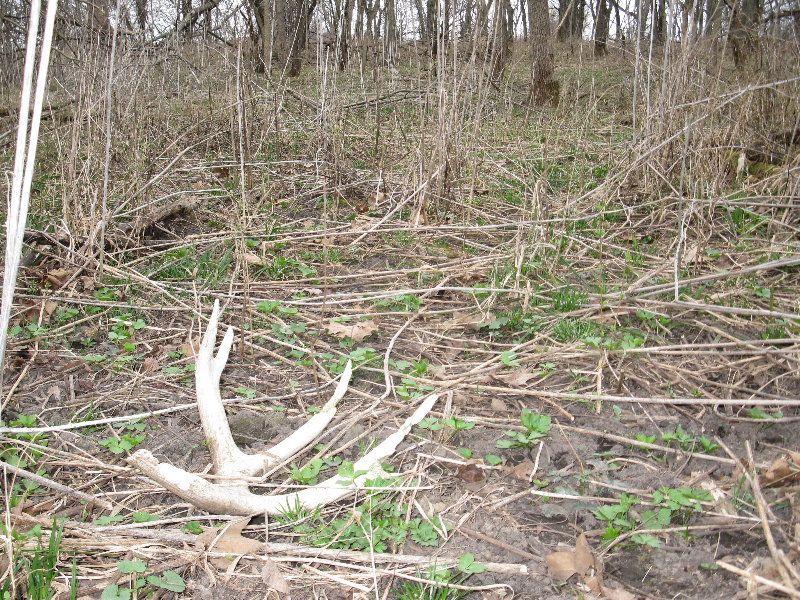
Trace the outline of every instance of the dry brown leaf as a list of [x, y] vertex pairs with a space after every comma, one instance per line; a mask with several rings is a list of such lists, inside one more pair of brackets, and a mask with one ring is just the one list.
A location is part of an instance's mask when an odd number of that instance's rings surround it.
[[473, 484], [477, 483], [481, 483], [485, 481], [485, 475], [484, 471], [475, 465], [476, 464], [468, 464], [460, 465], [457, 470], [456, 476], [464, 482]]
[[46, 397], [48, 400], [52, 400], [57, 402], [61, 400], [62, 393], [62, 389], [57, 385], [51, 385], [46, 392]]
[[503, 400], [496, 398], [492, 398], [490, 405], [492, 410], [495, 411], [506, 412], [509, 410], [507, 404]]
[[[710, 479], [706, 479], [699, 482], [699, 487], [708, 491], [711, 495], [714, 501], [716, 510], [724, 514], [730, 515], [734, 515], [738, 514], [738, 511], [729, 498], [729, 495], [720, 487], [718, 483]], [[693, 472], [693, 477], [697, 475], [697, 474]]]
[[763, 482], [766, 487], [787, 485], [796, 482], [800, 479], [800, 452], [789, 452], [773, 461], [763, 476]]
[[493, 374], [494, 378], [515, 387], [519, 387], [525, 385], [528, 381], [537, 377], [537, 374], [520, 369], [508, 374]]
[[449, 341], [449, 345], [443, 345], [439, 347], [442, 351], [442, 360], [446, 363], [453, 361], [464, 350], [465, 346], [464, 341], [454, 339]]
[[367, 230], [373, 223], [373, 219], [366, 214], [360, 214], [351, 222], [351, 231], [355, 232]]
[[190, 341], [184, 343], [177, 347], [177, 351], [181, 353], [185, 357], [192, 357], [196, 355], [199, 350], [200, 346], [200, 341], [199, 339]]
[[220, 535], [220, 529], [212, 528], [204, 528], [204, 532], [197, 537], [196, 545], [204, 550], [232, 555], [231, 558], [225, 557], [215, 557], [210, 559], [215, 566], [222, 568], [229, 566], [236, 556], [261, 553], [264, 545], [259, 541], [244, 537], [242, 531], [250, 521], [249, 517], [232, 521]]
[[564, 582], [577, 573], [586, 583], [590, 578], [597, 577], [594, 572], [599, 572], [598, 564], [592, 552], [585, 535], [581, 534], [577, 537], [575, 548], [571, 550], [553, 552], [545, 557], [550, 572], [554, 579]]
[[43, 310], [45, 315], [49, 318], [55, 311], [58, 307], [58, 303], [48, 300], [43, 302]]
[[351, 323], [339, 323], [332, 321], [322, 326], [326, 331], [336, 337], [342, 339], [347, 337], [351, 338], [356, 342], [362, 341], [376, 331], [378, 327], [374, 320], [368, 320]]
[[556, 581], [561, 583], [565, 582], [577, 572], [575, 565], [575, 557], [574, 550], [552, 552], [546, 556], [545, 560], [551, 575]]
[[572, 576], [577, 574], [581, 580], [592, 592], [610, 600], [635, 600], [635, 596], [626, 590], [605, 585], [603, 581], [603, 572], [602, 563], [594, 554], [584, 533], [577, 537], [574, 550], [560, 551], [549, 554], [545, 558], [552, 577], [558, 581], [565, 582]]
[[52, 284], [54, 290], [59, 289], [65, 285], [73, 272], [72, 270], [63, 268], [49, 270], [45, 275], [45, 279]]
[[480, 329], [482, 326], [495, 320], [495, 317], [493, 313], [489, 313], [485, 315], [470, 313], [459, 313], [444, 323], [445, 330], [456, 328], [464, 328], [476, 331]]
[[159, 366], [159, 362], [157, 358], [153, 356], [150, 356], [145, 358], [142, 364], [142, 372], [146, 374], [155, 372]]
[[585, 534], [581, 533], [576, 540], [575, 553], [575, 565], [579, 574], [584, 574], [589, 573], [590, 569], [597, 568], [597, 563]]
[[511, 475], [516, 478], [525, 482], [529, 482], [534, 470], [534, 463], [529, 460], [525, 460], [518, 464], [511, 469]]
[[263, 258], [252, 252], [244, 252], [241, 256], [242, 259], [246, 264], [254, 266], [262, 266], [265, 264], [265, 260]]
[[267, 559], [261, 570], [261, 578], [268, 588], [274, 590], [281, 596], [288, 596], [290, 592], [289, 584], [277, 565], [274, 561]]

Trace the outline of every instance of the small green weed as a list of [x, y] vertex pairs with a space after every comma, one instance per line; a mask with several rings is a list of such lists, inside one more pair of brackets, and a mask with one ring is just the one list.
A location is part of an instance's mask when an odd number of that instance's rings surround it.
[[[366, 500], [357, 506], [352, 516], [345, 518], [339, 518], [327, 523], [323, 520], [318, 511], [310, 515], [303, 511], [285, 511], [281, 518], [296, 533], [300, 534], [304, 543], [314, 546], [322, 546], [337, 549], [346, 549], [381, 552], [388, 550], [391, 544], [402, 544], [408, 537], [419, 545], [435, 547], [439, 542], [439, 535], [436, 529], [443, 530], [442, 522], [436, 517], [432, 522], [418, 518], [406, 519], [408, 507], [394, 501], [386, 494], [376, 490], [369, 492]], [[364, 486], [385, 488], [393, 484], [394, 480], [378, 478], [367, 482]], [[359, 477], [358, 473], [349, 473], [346, 464], [352, 469], [352, 463], [343, 463], [338, 473], [348, 478]], [[303, 518], [298, 523], [297, 517]]]
[[413, 294], [404, 294], [390, 298], [378, 300], [374, 303], [374, 306], [379, 309], [387, 311], [400, 312], [415, 312], [422, 306], [422, 299]]
[[557, 312], [570, 312], [579, 309], [584, 303], [586, 299], [586, 295], [570, 286], [565, 286], [553, 292], [551, 295], [553, 307]]
[[564, 343], [568, 343], [589, 338], [590, 339], [597, 336], [599, 329], [596, 324], [591, 321], [580, 319], [561, 319], [555, 325], [553, 331], [553, 337], [559, 342]]
[[176, 572], [172, 570], [167, 570], [160, 573], [147, 575], [149, 568], [147, 563], [142, 560], [134, 559], [132, 560], [122, 560], [117, 563], [117, 569], [120, 574], [127, 576], [122, 578], [120, 583], [109, 585], [101, 592], [100, 600], [130, 600], [135, 597], [150, 597], [160, 590], [179, 594], [185, 591], [186, 587], [184, 579]]
[[[54, 518], [47, 545], [43, 545], [41, 525], [37, 525], [26, 533], [20, 533], [15, 530], [11, 531], [13, 554], [10, 567], [12, 575], [4, 580], [0, 585], [0, 599], [11, 599], [11, 591], [16, 581], [18, 594], [20, 585], [24, 585], [24, 597], [30, 600], [48, 600], [54, 596], [55, 591], [50, 588], [58, 572], [56, 568], [58, 560], [63, 533], [63, 523]], [[36, 538], [36, 546], [31, 550], [25, 549], [25, 543]], [[77, 594], [76, 582], [73, 578], [71, 592]]]
[[496, 446], [503, 449], [520, 448], [529, 448], [533, 446], [535, 442], [547, 436], [551, 428], [551, 417], [535, 413], [529, 409], [523, 409], [521, 415], [520, 421], [525, 430], [524, 432], [520, 432], [511, 430], [505, 432], [506, 438], [496, 441]]
[[117, 425], [118, 432], [111, 436], [98, 442], [114, 454], [122, 454], [131, 450], [143, 442], [145, 438], [144, 432], [146, 424], [140, 421], [134, 421]]

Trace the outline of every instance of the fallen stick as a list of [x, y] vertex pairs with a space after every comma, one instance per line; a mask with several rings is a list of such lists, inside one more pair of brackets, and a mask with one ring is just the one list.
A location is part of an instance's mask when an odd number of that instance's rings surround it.
[[732, 565], [719, 559], [716, 564], [728, 571], [746, 579], [751, 580], [775, 590], [779, 591], [793, 598], [800, 598], [800, 593], [791, 589], [784, 585], [777, 582], [739, 568]]
[[57, 482], [26, 470], [12, 465], [4, 461], [0, 461], [0, 468], [5, 471], [9, 472], [34, 482], [40, 485], [69, 496], [73, 496], [82, 500], [93, 503], [98, 506], [110, 511], [115, 508], [111, 503]]
[[[441, 567], [457, 565], [461, 557], [437, 556], [427, 556], [404, 554], [376, 553], [348, 550], [339, 550], [327, 548], [316, 548], [287, 543], [266, 542], [262, 545], [265, 555], [290, 554], [307, 559], [346, 560], [363, 563], [397, 564], [428, 567], [432, 566]], [[143, 528], [131, 529], [116, 526], [96, 527], [88, 527], [83, 523], [74, 522], [77, 528], [84, 529], [94, 537], [103, 535], [124, 536], [157, 540], [161, 542], [185, 543], [194, 544], [197, 540], [197, 536], [179, 532]], [[487, 562], [481, 562], [488, 572], [515, 575], [525, 575], [530, 572], [526, 564]], [[246, 557], [259, 557], [252, 555], [242, 555]]]

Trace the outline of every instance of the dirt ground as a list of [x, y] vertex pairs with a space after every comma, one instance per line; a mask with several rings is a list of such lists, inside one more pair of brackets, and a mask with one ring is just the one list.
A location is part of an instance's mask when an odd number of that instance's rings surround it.
[[[410, 539], [390, 548], [401, 554], [454, 557], [472, 552], [480, 561], [526, 565], [527, 576], [483, 572], [467, 579], [469, 587], [503, 585], [474, 593], [486, 596], [532, 598], [574, 598], [591, 593], [578, 575], [560, 582], [548, 570], [546, 556], [571, 547], [582, 532], [604, 568], [604, 583], [646, 598], [734, 598], [741, 588], [738, 578], [714, 566], [716, 559], [743, 566], [768, 561], [769, 552], [753, 506], [744, 493], [735, 509], [731, 504], [743, 472], [729, 457], [744, 460], [750, 446], [758, 465], [767, 465], [796, 445], [795, 426], [788, 410], [778, 418], [748, 418], [736, 407], [636, 403], [633, 397], [659, 387], [667, 378], [653, 370], [647, 355], [591, 351], [573, 344], [555, 347], [545, 336], [523, 343], [512, 365], [483, 369], [463, 383], [451, 385], [432, 415], [444, 419], [453, 416], [476, 425], [467, 431], [416, 429], [392, 464], [420, 489], [401, 493], [396, 501], [416, 507], [410, 514], [442, 517], [446, 532], [435, 548], [420, 546]], [[100, 338], [114, 309], [103, 304], [104, 316], [66, 329], [59, 343], [16, 343], [11, 381], [21, 377], [9, 421], [17, 414], [40, 414], [43, 422], [56, 423], [162, 410], [193, 401], [189, 358], [174, 353], [197, 338], [196, 323], [187, 312], [149, 308], [120, 284], [119, 304], [134, 304], [149, 324], [134, 335], [146, 352], [135, 369], [90, 363], [72, 356], [87, 337]], [[412, 324], [393, 346], [392, 357], [426, 361], [430, 368], [422, 380], [434, 387], [480, 361], [490, 346], [512, 347], [512, 340], [481, 325], [496, 320], [506, 298], [487, 308], [468, 295], [449, 290], [433, 294], [416, 311], [370, 310], [361, 303], [344, 309], [378, 325], [362, 344], [382, 350], [405, 321]], [[239, 347], [223, 377], [222, 387], [235, 440], [246, 449], [262, 450], [291, 432], [326, 395], [289, 393], [315, 383], [307, 370], [289, 367], [250, 338], [254, 345]], [[99, 444], [117, 430], [109, 424], [48, 435], [50, 477], [112, 501], [119, 516], [142, 512], [156, 516], [158, 528], [179, 528], [170, 518], [194, 515], [192, 508], [150, 484]], [[657, 535], [657, 546], [602, 541], [605, 525], [592, 511], [626, 492], [645, 501], [658, 489], [690, 486], [713, 492], [714, 497]], [[348, 396], [331, 435], [318, 440], [346, 461], [357, 459], [365, 440], [382, 438], [407, 414], [409, 402], [396, 395], [362, 412], [383, 386], [380, 354], [357, 370], [353, 393]], [[146, 419], [146, 435], [140, 445], [173, 465], [198, 473], [206, 470], [208, 455], [196, 411], [189, 408]], [[212, 580], [197, 559], [187, 558], [177, 566], [197, 598], [264, 597], [257, 568], [243, 560], [232, 579]], [[386, 290], [392, 299], [406, 284], [405, 257], [392, 266], [392, 253], [348, 264], [338, 279], [368, 282], [370, 291]], [[12, 511], [31, 520], [49, 514], [67, 514], [90, 525], [102, 511], [77, 511], [75, 500], [40, 489]], [[500, 450], [495, 445], [506, 429], [518, 424], [522, 407], [553, 417], [550, 432], [529, 448]], [[286, 572], [294, 597], [355, 597], [359, 591], [308, 575]], [[721, 338], [683, 323], [667, 331], [653, 333], [653, 343], [666, 348], [690, 338], [700, 346]], [[604, 395], [631, 394], [624, 400], [550, 399], [540, 393], [575, 389], [575, 381], [587, 381]], [[776, 535], [788, 535], [794, 501], [771, 503]], [[488, 274], [492, 260], [449, 276], [453, 288]], [[287, 524], [269, 525], [269, 540], [302, 543], [302, 537]], [[722, 356], [708, 353], [697, 359], [686, 356], [675, 369], [713, 368]], [[106, 553], [86, 555], [85, 560], [101, 564], [119, 550], [125, 531], [117, 529]], [[692, 457], [701, 435], [730, 450], [730, 456], [718, 448], [705, 458]], [[126, 556], [142, 553], [170, 564], [163, 548], [141, 547], [142, 541], [128, 547]], [[752, 359], [765, 362], [764, 372], [773, 373], [788, 356], [775, 364], [770, 354], [755, 352]], [[316, 335], [307, 342], [325, 351], [335, 345], [335, 336]], [[797, 375], [787, 371], [780, 384], [787, 394], [797, 390]], [[663, 443], [663, 434], [683, 430], [690, 443]], [[264, 539], [264, 518], [251, 521], [249, 534]], [[104, 340], [92, 348], [95, 353], [114, 353], [115, 345]], [[231, 309], [224, 320], [242, 326], [242, 313]], [[648, 435], [663, 451], [634, 445]], [[621, 320], [632, 310], [620, 305], [608, 311]], [[30, 278], [55, 267], [46, 263], [24, 274]], [[325, 519], [348, 512], [348, 503], [325, 513]], [[379, 588], [391, 590], [394, 578], [382, 574]], [[53, 301], [52, 316], [74, 303]], [[305, 322], [312, 324], [338, 312], [330, 309]], [[425, 243], [415, 241], [404, 255], [413, 257]], [[342, 282], [336, 293], [365, 289]], [[252, 297], [274, 293], [266, 288], [250, 289]], [[252, 398], [241, 397], [241, 387], [255, 390]], [[501, 464], [488, 465], [486, 455], [498, 456]], [[85, 586], [90, 597], [98, 587], [93, 580]], [[459, 447], [472, 450], [469, 460], [458, 454]], [[764, 385], [747, 377], [750, 388]], [[283, 283], [281, 297], [292, 298]]]

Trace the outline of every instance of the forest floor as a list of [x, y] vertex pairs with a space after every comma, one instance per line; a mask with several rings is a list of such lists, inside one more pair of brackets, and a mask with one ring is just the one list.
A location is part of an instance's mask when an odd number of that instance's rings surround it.
[[[55, 241], [33, 236], [26, 253], [5, 376], [5, 425], [44, 432], [1, 433], [1, 460], [71, 488], [55, 489], [5, 472], [6, 526], [15, 529], [0, 570], [15, 569], [22, 587], [26, 566], [57, 515], [63, 518], [54, 587], [66, 599], [74, 571], [80, 597], [124, 598], [139, 585], [139, 597], [262, 598], [287, 583], [294, 598], [590, 598], [729, 598], [792, 585], [800, 537], [797, 424], [800, 393], [800, 284], [797, 199], [763, 173], [736, 175], [736, 161], [718, 164], [723, 191], [694, 197], [674, 193], [678, 175], [628, 171], [634, 139], [628, 90], [630, 71], [611, 61], [561, 68], [562, 104], [535, 112], [486, 92], [446, 113], [435, 107], [449, 98], [428, 81], [400, 74], [379, 84], [341, 78], [331, 93], [316, 79], [290, 83], [279, 118], [273, 112], [279, 96], [256, 76], [244, 83], [249, 95], [237, 104], [231, 74], [201, 72], [229, 94], [212, 100], [201, 83], [159, 81], [136, 93], [160, 107], [151, 114], [131, 104], [121, 110], [111, 166], [113, 202], [137, 200], [127, 219], [179, 200], [183, 209], [124, 239], [119, 220], [104, 233], [111, 241], [101, 257], [80, 249], [92, 226]], [[230, 517], [199, 512], [128, 466], [125, 455], [143, 447], [178, 467], [202, 473], [210, 462], [194, 401], [193, 356], [214, 298], [224, 305], [223, 324], [235, 326], [237, 340], [221, 383], [235, 439], [255, 451], [297, 429], [329, 396], [327, 384], [352, 359], [355, 377], [332, 425], [316, 446], [254, 489], [306, 485], [328, 476], [385, 437], [432, 391], [442, 396], [392, 460], [400, 489], [362, 494], [314, 513], [250, 519], [245, 537], [291, 546], [240, 560], [209, 559], [196, 539], [209, 527], [227, 537]], [[44, 133], [32, 228], [60, 236], [49, 224], [88, 208], [64, 207], [68, 164], [69, 135], [87, 125], [53, 118]], [[308, 552], [315, 547], [359, 551], [321, 559]], [[781, 168], [797, 182], [796, 153]], [[374, 554], [391, 553], [410, 559], [394, 563]], [[413, 557], [440, 557], [422, 568]]]

